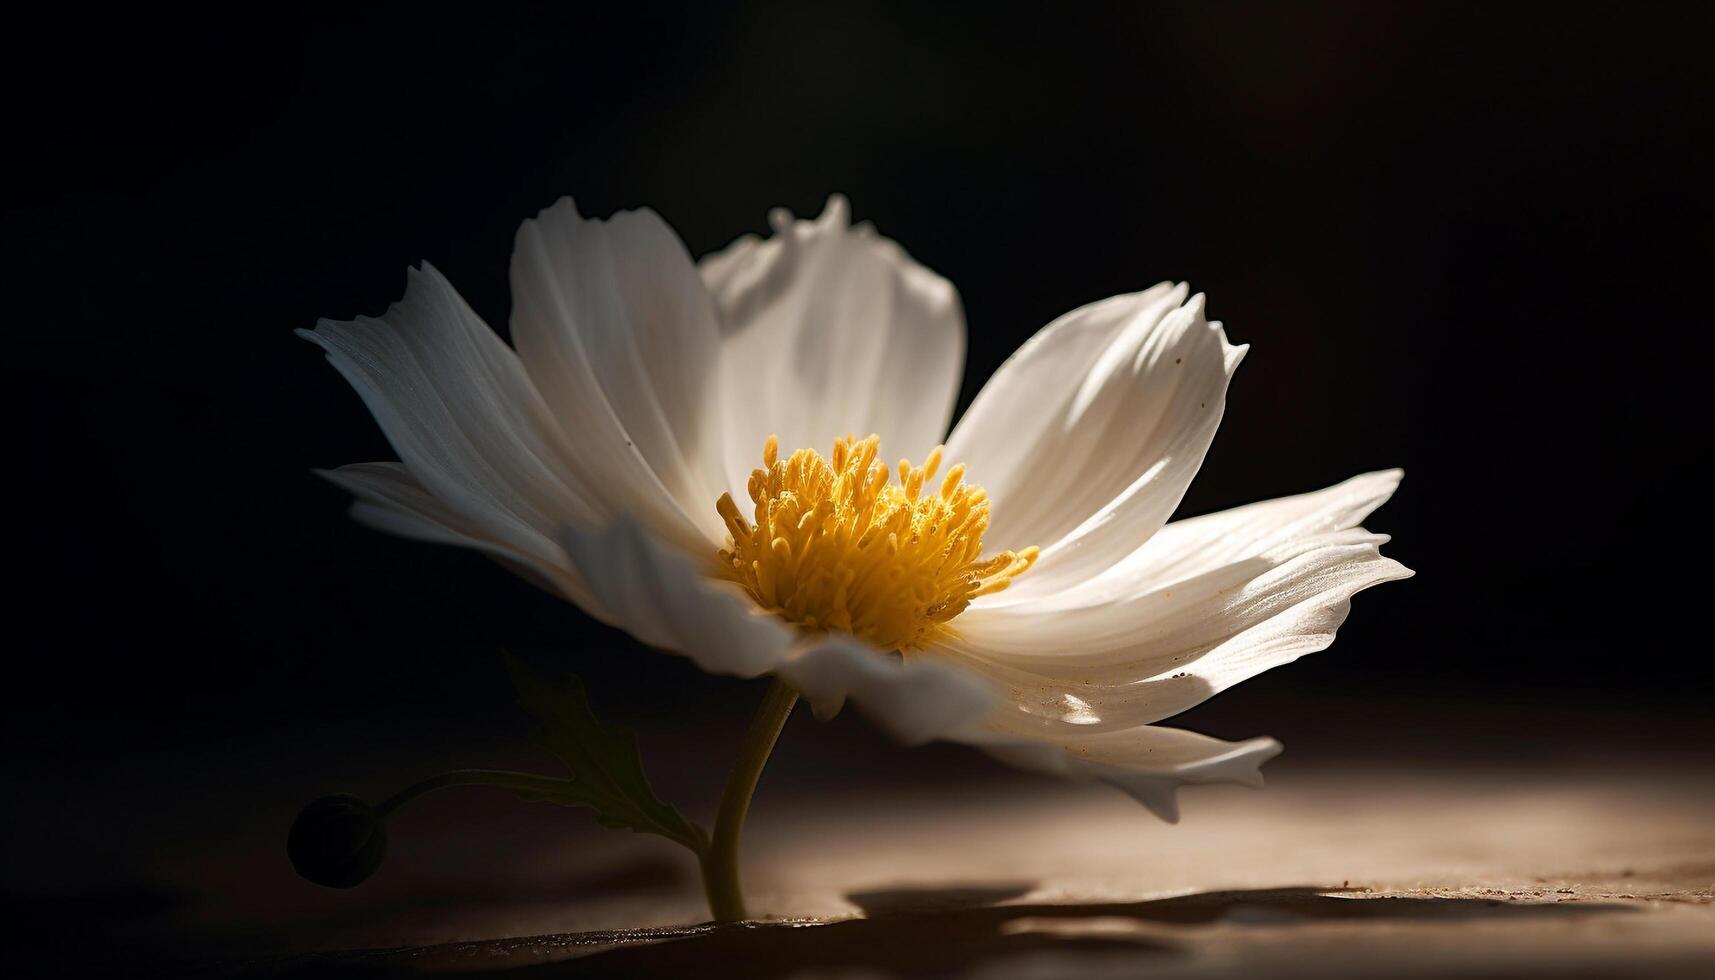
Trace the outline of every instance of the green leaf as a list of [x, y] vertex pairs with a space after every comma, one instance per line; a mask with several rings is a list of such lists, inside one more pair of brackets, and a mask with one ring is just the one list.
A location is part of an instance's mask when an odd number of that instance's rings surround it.
[[589, 807], [603, 826], [663, 836], [700, 854], [707, 848], [708, 834], [654, 794], [645, 775], [635, 736], [623, 728], [601, 724], [589, 706], [583, 683], [572, 674], [556, 680], [537, 673], [510, 654], [503, 655], [522, 706], [540, 721], [536, 737], [573, 772], [561, 787], [517, 791], [525, 800]]

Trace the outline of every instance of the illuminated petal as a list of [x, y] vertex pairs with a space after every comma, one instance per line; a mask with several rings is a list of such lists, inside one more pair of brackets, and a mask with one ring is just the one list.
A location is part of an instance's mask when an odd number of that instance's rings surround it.
[[[1107, 571], [1052, 594], [1018, 598], [1009, 603], [986, 603], [961, 617], [960, 626], [973, 636], [988, 636], [990, 628], [1003, 630], [1021, 621], [1047, 622], [1040, 617], [1053, 616], [1057, 625], [1076, 628], [1087, 609], [1090, 616], [1127, 619], [1134, 625], [1147, 613], [1149, 597], [1159, 592], [1178, 593], [1183, 600], [1203, 575], [1223, 588], [1234, 584], [1246, 559], [1263, 559], [1271, 566], [1299, 554], [1329, 532], [1353, 529], [1391, 497], [1404, 475], [1397, 469], [1360, 475], [1323, 490], [1270, 500], [1171, 523]], [[1064, 643], [1088, 641], [1074, 631], [1041, 639]], [[1125, 612], [1132, 608], [1144, 611], [1136, 616]], [[1176, 590], [1169, 588], [1182, 583], [1194, 583]]]
[[326, 350], [329, 359], [360, 395], [418, 484], [462, 523], [482, 530], [482, 536], [529, 554], [531, 537], [550, 537], [566, 523], [600, 523], [606, 516], [595, 501], [590, 484], [570, 465], [571, 446], [510, 349], [475, 315], [440, 274], [428, 266], [410, 272], [405, 296], [378, 318], [361, 317], [349, 322], [322, 320], [314, 331], [297, 332]]
[[576, 463], [600, 480], [590, 480], [608, 514], [641, 514], [655, 532], [688, 549], [721, 543], [724, 531], [711, 506], [723, 489], [717, 362], [719, 343], [714, 307], [691, 260], [674, 232], [652, 210], [621, 212], [606, 221], [582, 218], [568, 197], [519, 227], [511, 268], [513, 296], [512, 334], [523, 364], [565, 431], [575, 436]]
[[1076, 778], [1095, 778], [1119, 787], [1170, 824], [1179, 820], [1176, 790], [1181, 786], [1228, 782], [1259, 788], [1263, 782], [1259, 766], [1281, 752], [1281, 744], [1270, 738], [1255, 738], [1240, 742], [1229, 742], [1178, 729], [1144, 726], [1109, 733], [1063, 736], [1052, 743], [979, 732], [954, 737], [981, 747], [998, 758], [1020, 768]]
[[964, 353], [964, 322], [958, 296], [949, 282], [912, 260], [897, 244], [878, 235], [867, 223], [848, 228], [848, 204], [836, 195], [816, 221], [796, 221], [782, 209], [770, 215], [775, 234], [766, 240], [748, 235], [701, 262], [701, 273], [721, 312], [728, 482], [736, 499], [743, 500], [746, 483], [765, 438], [774, 433], [786, 453], [807, 447], [826, 453], [837, 436], [879, 434], [891, 458], [921, 459], [944, 437], [958, 389]]
[[972, 480], [986, 487], [997, 504], [986, 542], [994, 550], [1041, 546], [1041, 556], [1031, 573], [986, 603], [1004, 605], [1063, 589], [1106, 571], [1158, 531], [1179, 503], [1211, 443], [1222, 414], [1227, 384], [1246, 348], [1228, 345], [1219, 323], [1204, 320], [1202, 295], [1185, 300], [1185, 287], [1161, 285], [1141, 293], [1106, 300], [1065, 315], [1029, 341], [989, 380], [948, 440], [947, 458], [967, 462]]
[[935, 649], [1001, 686], [1015, 710], [992, 719], [1003, 729], [1023, 735], [1122, 729], [1157, 721], [1184, 710], [1233, 684], [1327, 646], [1349, 612], [1351, 595], [1367, 587], [1410, 576], [1410, 571], [1377, 551], [1386, 538], [1357, 529], [1321, 533], [1264, 556], [1253, 556], [1126, 600], [1082, 610], [986, 618], [974, 610], [959, 620], [957, 634]]
[[1323, 490], [1266, 501], [1170, 523], [1112, 569], [1044, 601], [1042, 610], [1083, 607], [1105, 603], [1159, 584], [1186, 580], [1248, 557], [1271, 555], [1279, 560], [1286, 556], [1282, 551], [1323, 532], [1354, 528], [1392, 496], [1404, 476], [1400, 469], [1362, 474]]

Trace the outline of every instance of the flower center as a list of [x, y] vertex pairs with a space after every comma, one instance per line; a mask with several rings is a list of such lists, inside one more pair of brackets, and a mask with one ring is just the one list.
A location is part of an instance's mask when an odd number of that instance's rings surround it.
[[895, 485], [885, 464], [878, 464], [879, 436], [859, 440], [849, 437], [836, 440], [830, 462], [813, 450], [801, 449], [781, 461], [776, 436], [765, 441], [762, 468], [752, 471], [747, 490], [754, 505], [754, 524], [746, 520], [729, 494], [723, 494], [716, 505], [732, 537], [732, 546], [718, 551], [722, 576], [741, 585], [761, 606], [806, 629], [848, 631], [890, 651], [923, 644], [979, 596], [1001, 591], [1033, 564], [1040, 550], [1034, 546], [979, 559], [991, 508], [984, 488], [963, 482], [964, 464], [953, 465], [936, 490], [932, 482], [941, 462], [943, 447], [936, 447], [920, 467], [901, 459]]

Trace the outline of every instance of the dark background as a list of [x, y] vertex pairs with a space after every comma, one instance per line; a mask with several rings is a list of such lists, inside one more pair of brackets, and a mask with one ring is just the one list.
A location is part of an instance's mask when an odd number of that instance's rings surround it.
[[5, 725], [14, 774], [58, 786], [123, 778], [137, 766], [179, 764], [188, 782], [242, 778], [207, 745], [271, 744], [269, 758], [387, 737], [392, 758], [412, 765], [412, 732], [521, 728], [495, 653], [504, 646], [584, 673], [606, 710], [646, 728], [689, 716], [738, 721], [760, 690], [648, 652], [475, 555], [383, 537], [347, 521], [345, 499], [309, 468], [394, 456], [354, 394], [294, 328], [381, 310], [400, 293], [408, 264], [432, 260], [498, 330], [508, 317], [507, 262], [516, 223], [567, 193], [590, 214], [649, 204], [701, 255], [764, 225], [771, 205], [814, 214], [831, 190], [961, 289], [971, 335], [961, 407], [1020, 341], [1071, 307], [1174, 277], [1203, 290], [1234, 341], [1253, 345], [1186, 514], [1324, 486], [1364, 470], [1403, 465], [1403, 491], [1370, 522], [1419, 577], [1363, 594], [1334, 648], [1230, 691], [1188, 721], [1222, 736], [1301, 735], [1336, 724], [1299, 704], [1562, 706], [1698, 713], [1708, 705], [1708, 655], [1680, 637], [1708, 605], [1702, 523], [1709, 447], [1704, 349], [1715, 242], [1710, 183], [1715, 7], [1701, 4], [1200, 4], [1008, 10], [990, 4], [669, 8], [634, 4], [480, 9], [114, 14], [80, 10], [13, 26], [6, 63], [8, 187], [3, 264], [14, 306], [6, 360], [13, 623]]

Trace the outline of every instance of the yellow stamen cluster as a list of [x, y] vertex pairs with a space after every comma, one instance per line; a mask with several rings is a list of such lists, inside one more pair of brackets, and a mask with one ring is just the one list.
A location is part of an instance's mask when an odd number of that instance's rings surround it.
[[721, 575], [741, 585], [765, 608], [803, 628], [848, 631], [886, 649], [903, 649], [924, 643], [979, 596], [1000, 591], [1036, 561], [1036, 546], [979, 560], [991, 508], [985, 489], [963, 482], [964, 464], [954, 465], [936, 487], [932, 482], [943, 458], [941, 446], [933, 450], [921, 467], [900, 460], [896, 485], [887, 466], [877, 462], [879, 436], [859, 440], [849, 437], [835, 441], [831, 461], [806, 448], [780, 461], [777, 437], [769, 437], [763, 451], [764, 468], [752, 471], [747, 490], [754, 505], [754, 523], [747, 521], [729, 494], [723, 494], [716, 505], [732, 537], [732, 546], [719, 552]]

